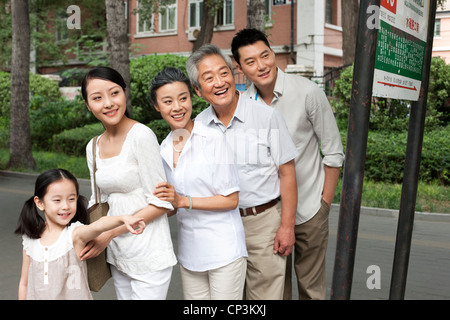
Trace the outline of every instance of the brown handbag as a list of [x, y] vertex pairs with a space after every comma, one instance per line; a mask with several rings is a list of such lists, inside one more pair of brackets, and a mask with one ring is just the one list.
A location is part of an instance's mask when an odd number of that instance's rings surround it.
[[[87, 265], [88, 281], [89, 286], [90, 290], [97, 292], [100, 290], [111, 276], [110, 266], [106, 261], [106, 249], [97, 256], [97, 257], [86, 260]], [[102, 217], [107, 215], [109, 208], [108, 202], [102, 203], [101, 198], [100, 191], [96, 183], [95, 177], [96, 169], [96, 153], [97, 135], [93, 139], [93, 167], [94, 191], [95, 199], [96, 203], [89, 208], [89, 215], [90, 223], [94, 222]]]

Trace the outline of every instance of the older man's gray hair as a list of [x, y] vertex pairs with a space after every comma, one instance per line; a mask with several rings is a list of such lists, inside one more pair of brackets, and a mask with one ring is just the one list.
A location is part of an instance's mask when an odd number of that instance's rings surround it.
[[198, 69], [198, 65], [201, 61], [204, 58], [211, 55], [218, 55], [222, 57], [232, 72], [233, 68], [232, 67], [232, 62], [229, 56], [223, 54], [220, 48], [215, 45], [211, 44], [204, 44], [189, 57], [186, 63], [186, 69], [187, 73], [192, 85], [200, 89], [199, 81], [198, 80], [199, 76]]

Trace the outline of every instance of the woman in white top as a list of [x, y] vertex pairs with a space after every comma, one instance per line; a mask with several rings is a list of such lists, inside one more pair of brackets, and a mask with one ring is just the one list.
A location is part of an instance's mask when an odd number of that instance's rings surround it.
[[160, 72], [152, 81], [151, 98], [156, 109], [169, 124], [172, 131], [161, 144], [161, 154], [168, 182], [158, 184], [155, 194], [162, 200], [169, 201], [175, 207], [178, 224], [178, 256], [185, 299], [242, 299], [246, 267], [247, 250], [245, 244], [245, 236], [242, 222], [237, 206], [238, 202], [239, 184], [237, 170], [228, 151], [223, 135], [219, 135], [191, 119], [192, 111], [192, 89], [189, 81], [181, 69], [167, 68]]
[[[106, 132], [99, 136], [95, 155], [92, 154], [92, 140], [86, 145], [87, 159], [93, 189], [93, 175], [95, 174], [97, 184], [101, 191], [102, 201], [107, 201], [109, 205], [108, 215], [113, 216], [128, 214], [144, 218], [147, 227], [139, 239], [128, 236], [122, 227], [103, 234], [93, 243], [85, 248], [81, 254], [82, 260], [94, 257], [108, 246], [107, 260], [110, 264], [118, 299], [165, 299], [172, 274], [172, 267], [176, 264], [166, 212], [174, 209], [170, 203], [159, 199], [152, 194], [156, 184], [166, 180], [159, 151], [159, 146], [155, 135], [148, 127], [129, 118], [126, 111], [125, 83], [119, 73], [112, 68], [100, 67], [89, 71], [82, 83], [82, 94], [88, 108], [98, 120], [102, 122]], [[97, 171], [93, 172], [93, 157], [96, 157]], [[95, 198], [91, 197], [90, 206], [94, 203]]]

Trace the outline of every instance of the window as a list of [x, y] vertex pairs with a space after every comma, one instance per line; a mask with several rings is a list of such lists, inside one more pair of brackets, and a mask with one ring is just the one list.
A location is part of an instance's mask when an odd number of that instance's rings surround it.
[[[148, 33], [153, 32], [153, 15], [152, 13], [148, 13], [144, 14], [138, 12], [136, 15], [137, 25], [137, 33]], [[140, 7], [139, 1], [136, 6]]]
[[265, 0], [265, 14], [269, 20], [271, 17], [271, 6], [272, 0]]
[[222, 26], [226, 26], [233, 25], [234, 23], [234, 14], [233, 16], [234, 9], [233, 11], [234, 4], [232, 0], [224, 0], [223, 4], [223, 8], [219, 10], [218, 11], [216, 15], [216, 25]]
[[436, 19], [435, 21], [434, 36], [435, 37], [440, 37], [441, 35], [441, 21], [440, 19]]
[[203, 0], [190, 0], [189, 3], [189, 27], [192, 28], [200, 28], [203, 8]]
[[[223, 7], [217, 11], [215, 19], [216, 19], [216, 26], [232, 26], [234, 23], [234, 0], [223, 0]], [[203, 0], [189, 0], [189, 28], [200, 28], [203, 8]]]
[[55, 21], [55, 37], [56, 41], [63, 41], [67, 39], [68, 39], [68, 35], [67, 18], [63, 17], [65, 18], [57, 18]]
[[337, 1], [335, 0], [326, 0], [325, 7], [325, 23], [335, 25], [337, 25]]
[[176, 12], [177, 4], [176, 0], [161, 0], [160, 6], [159, 19], [159, 28], [160, 32], [175, 31], [176, 31], [176, 26], [177, 16]]

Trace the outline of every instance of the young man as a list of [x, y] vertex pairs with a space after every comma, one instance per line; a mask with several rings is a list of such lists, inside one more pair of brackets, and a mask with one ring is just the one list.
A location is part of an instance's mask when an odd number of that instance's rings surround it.
[[191, 55], [187, 61], [186, 68], [190, 79], [197, 94], [210, 103], [210, 106], [198, 115], [195, 121], [220, 132], [233, 151], [238, 170], [240, 183], [239, 206], [245, 231], [248, 254], [245, 299], [283, 299], [285, 279], [286, 258], [292, 251], [295, 240], [294, 231], [297, 197], [294, 159], [297, 155], [297, 151], [291, 139], [285, 123], [280, 113], [274, 109], [247, 98], [243, 98], [236, 89], [230, 58], [222, 54], [221, 50], [214, 45], [206, 44]]
[[[295, 159], [298, 195], [295, 232], [296, 236], [294, 261], [299, 290], [299, 299], [325, 299], [325, 261], [328, 238], [328, 215], [335, 191], [344, 157], [340, 135], [329, 103], [323, 91], [311, 81], [300, 76], [285, 74], [275, 65], [275, 56], [264, 33], [254, 29], [243, 29], [234, 36], [232, 43], [232, 52], [238, 68], [252, 83], [243, 95], [275, 108], [282, 114], [285, 120], [290, 134], [300, 155]], [[292, 280], [287, 276], [286, 283], [288, 289]], [[291, 292], [287, 292], [286, 298], [291, 298]]]

